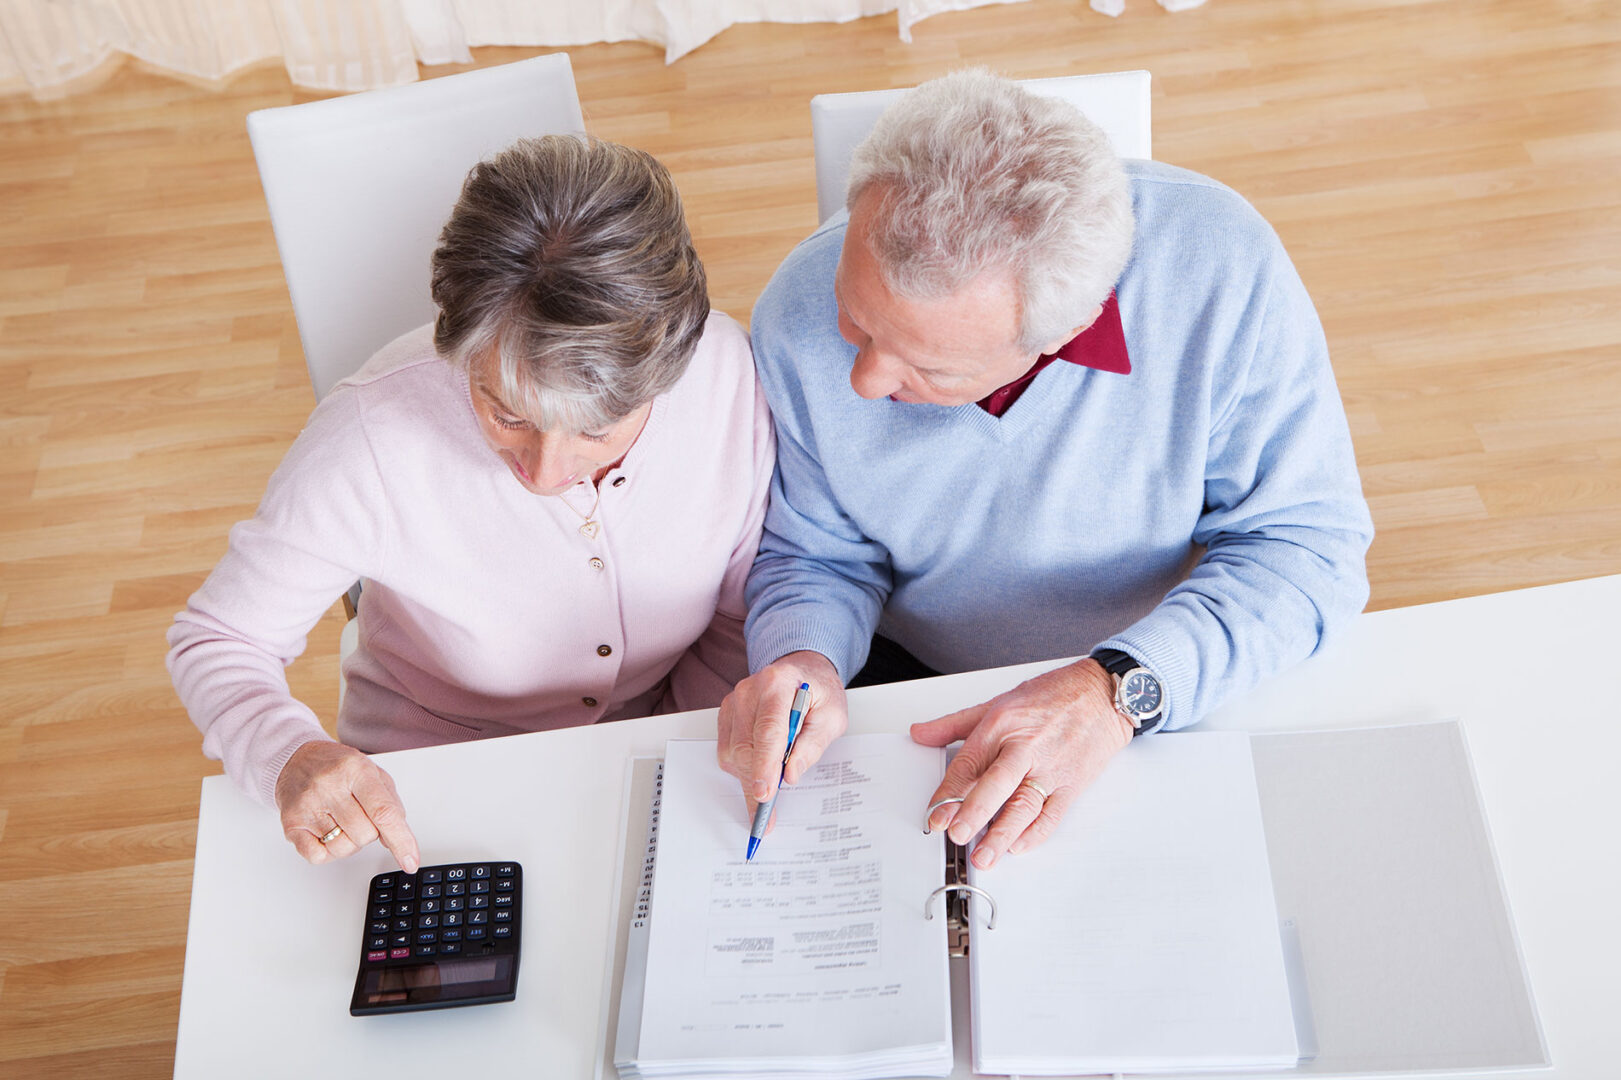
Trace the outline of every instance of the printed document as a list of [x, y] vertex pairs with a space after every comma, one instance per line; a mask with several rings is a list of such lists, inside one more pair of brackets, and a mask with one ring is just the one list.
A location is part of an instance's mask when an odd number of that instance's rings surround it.
[[718, 769], [713, 741], [671, 741], [666, 754], [640, 1038], [633, 1072], [643, 1076], [691, 1073], [770, 1075], [774, 1070], [844, 1076], [946, 1075], [951, 1069], [951, 1025], [945, 920], [923, 918], [923, 899], [945, 879], [943, 838], [922, 832], [922, 811], [942, 774], [945, 752], [893, 736], [852, 736], [839, 740], [796, 785], [784, 788], [776, 803], [776, 824], [751, 862], [743, 860], [751, 821], [737, 780]]

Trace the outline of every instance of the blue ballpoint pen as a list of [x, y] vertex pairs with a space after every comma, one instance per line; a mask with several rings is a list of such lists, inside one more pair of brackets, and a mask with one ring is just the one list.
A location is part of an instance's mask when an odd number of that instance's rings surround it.
[[808, 702], [809, 683], [801, 683], [793, 699], [790, 712], [788, 737], [777, 788], [769, 800], [758, 805], [747, 844], [746, 862], [752, 859], [764, 837], [780, 789], [788, 758], [791, 753], [801, 726], [801, 721]]

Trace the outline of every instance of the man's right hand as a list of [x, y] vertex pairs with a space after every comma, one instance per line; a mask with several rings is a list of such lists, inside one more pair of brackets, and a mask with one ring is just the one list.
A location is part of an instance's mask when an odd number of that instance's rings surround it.
[[[785, 783], [795, 783], [846, 729], [848, 721], [845, 690], [834, 664], [819, 652], [801, 651], [786, 655], [739, 683], [719, 707], [717, 755], [721, 768], [738, 778], [751, 805], [768, 800], [776, 789], [780, 772]], [[788, 723], [793, 697], [802, 682], [810, 685], [810, 700], [790, 759], [783, 771], [783, 756], [787, 745]]]
[[[416, 872], [420, 859], [417, 842], [406, 822], [405, 810], [390, 776], [362, 752], [336, 742], [320, 740], [303, 744], [292, 754], [277, 779], [275, 797], [286, 837], [306, 860], [316, 864], [348, 856], [378, 838], [407, 873]], [[320, 839], [336, 827], [340, 830], [325, 843]]]

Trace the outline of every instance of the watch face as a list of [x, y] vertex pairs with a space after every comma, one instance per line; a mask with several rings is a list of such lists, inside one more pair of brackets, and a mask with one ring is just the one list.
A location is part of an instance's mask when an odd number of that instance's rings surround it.
[[1120, 684], [1120, 700], [1130, 714], [1140, 719], [1153, 715], [1159, 710], [1162, 702], [1162, 690], [1156, 678], [1145, 670], [1137, 670], [1127, 674]]

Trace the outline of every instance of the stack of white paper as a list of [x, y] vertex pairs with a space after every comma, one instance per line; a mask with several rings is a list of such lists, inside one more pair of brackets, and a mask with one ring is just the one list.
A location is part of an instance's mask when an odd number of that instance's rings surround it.
[[622, 1078], [709, 1075], [871, 1078], [949, 1074], [952, 1064], [948, 963], [944, 919], [922, 919], [923, 898], [944, 880], [943, 838], [921, 833], [920, 812], [941, 775], [944, 754], [889, 735], [842, 738], [799, 784], [782, 792], [775, 827], [752, 862], [743, 861], [750, 820], [736, 780], [717, 768], [713, 741], [671, 742], [667, 750], [639, 1035], [616, 1049], [616, 1064]]

